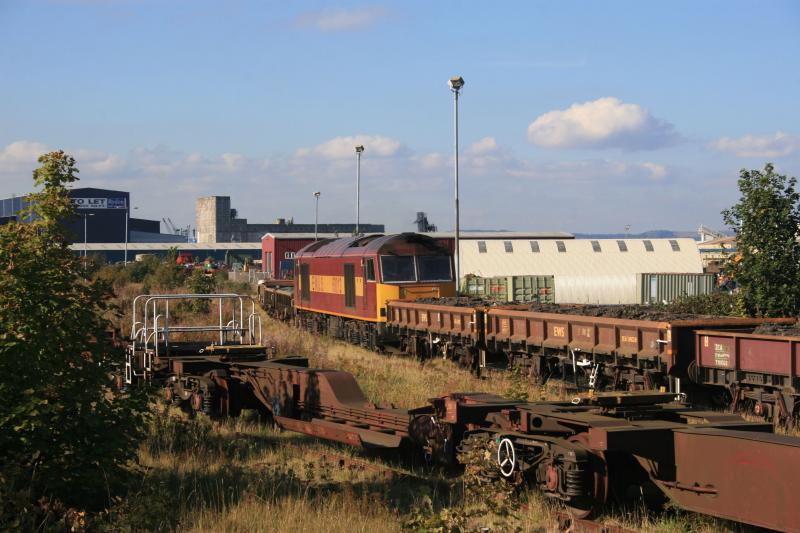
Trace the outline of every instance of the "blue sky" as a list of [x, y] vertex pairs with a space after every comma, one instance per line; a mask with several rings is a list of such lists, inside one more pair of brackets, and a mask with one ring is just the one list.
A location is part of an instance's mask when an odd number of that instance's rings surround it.
[[461, 99], [462, 227], [528, 230], [605, 231], [696, 228], [700, 223], [721, 227], [720, 211], [736, 200], [737, 171], [773, 161], [780, 172], [797, 175], [800, 168], [800, 5], [796, 2], [426, 2], [360, 3], [163, 0], [0, 0], [0, 197], [28, 192], [37, 153], [60, 147], [74, 154], [82, 171], [80, 185], [129, 189], [141, 216], [193, 223], [195, 197], [227, 193], [240, 214], [255, 222], [288, 216], [306, 222], [313, 216], [313, 191], [321, 190], [320, 216], [324, 222], [354, 219], [355, 144], [364, 143], [362, 220], [386, 223], [393, 231], [409, 230], [416, 211], [425, 209], [442, 230], [452, 228], [452, 98], [445, 81], [455, 73], [467, 80]]

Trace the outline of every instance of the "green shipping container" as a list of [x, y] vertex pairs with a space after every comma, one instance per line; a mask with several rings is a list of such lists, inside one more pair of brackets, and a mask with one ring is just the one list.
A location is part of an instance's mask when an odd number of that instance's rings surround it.
[[680, 296], [691, 296], [712, 294], [715, 287], [715, 276], [711, 274], [699, 274], [689, 273], [685, 274], [675, 273], [645, 273], [637, 276], [637, 292], [640, 304], [670, 303]]
[[461, 293], [466, 296], [476, 297], [496, 300], [500, 302], [515, 302], [526, 303], [530, 302], [555, 303], [555, 289], [554, 276], [502, 276], [487, 278], [474, 276], [470, 276], [462, 279], [461, 286]]

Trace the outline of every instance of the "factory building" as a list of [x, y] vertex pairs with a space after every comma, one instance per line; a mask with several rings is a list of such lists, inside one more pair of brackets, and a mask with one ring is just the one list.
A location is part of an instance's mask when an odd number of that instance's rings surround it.
[[[695, 240], [683, 239], [478, 239], [463, 240], [460, 244], [461, 277], [471, 275], [488, 278], [499, 276], [554, 276], [556, 303], [603, 304], [632, 304], [643, 302], [642, 293], [651, 291], [650, 283], [658, 283], [660, 278], [645, 274], [703, 274], [703, 266]], [[694, 286], [706, 281], [694, 276], [683, 276], [689, 286], [688, 294], [697, 293]], [[657, 293], [662, 289], [655, 286], [651, 289]]]
[[734, 257], [738, 251], [736, 237], [734, 236], [726, 236], [720, 238], [698, 242], [697, 245], [704, 267], [707, 272], [719, 273], [723, 269], [725, 262]]
[[[293, 233], [302, 233], [313, 234], [315, 230], [315, 225], [306, 223], [300, 224], [294, 223], [292, 219], [278, 219], [272, 224], [256, 223], [249, 223], [246, 218], [239, 218], [236, 209], [231, 209], [231, 199], [227, 196], [211, 196], [198, 198], [196, 202], [196, 222], [197, 242], [202, 243], [225, 242], [259, 242], [264, 234]], [[351, 235], [355, 230], [355, 224], [349, 223], [319, 223], [316, 229], [319, 233], [346, 235]], [[361, 223], [359, 227], [361, 233], [384, 233], [384, 225], [378, 224]]]
[[[160, 221], [130, 217], [130, 196], [128, 192], [95, 188], [76, 188], [68, 191], [76, 210], [76, 214], [71, 220], [65, 221], [67, 233], [75, 243], [109, 243], [140, 242], [170, 242], [187, 240], [178, 236], [160, 233]], [[8, 221], [17, 219], [18, 212], [28, 204], [23, 196], [0, 200], [0, 220]]]

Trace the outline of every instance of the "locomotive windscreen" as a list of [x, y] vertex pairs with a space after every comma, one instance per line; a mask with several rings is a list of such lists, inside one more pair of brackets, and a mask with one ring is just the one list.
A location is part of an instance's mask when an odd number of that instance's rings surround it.
[[419, 277], [419, 281], [452, 281], [451, 263], [450, 256], [418, 256], [417, 258]]
[[382, 279], [384, 283], [403, 282], [412, 282], [416, 281], [416, 276], [413, 256], [381, 256], [381, 267]]

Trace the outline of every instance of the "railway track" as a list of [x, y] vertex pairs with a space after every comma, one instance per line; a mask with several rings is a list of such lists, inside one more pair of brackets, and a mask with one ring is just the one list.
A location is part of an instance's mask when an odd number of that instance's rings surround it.
[[[162, 384], [174, 404], [218, 418], [238, 416], [244, 408], [256, 409], [280, 428], [396, 456], [409, 451], [428, 460], [458, 467], [461, 453], [477, 450], [478, 441], [488, 447], [477, 454], [488, 459], [493, 473], [486, 479], [503, 479], [530, 486], [567, 508], [572, 526], [588, 527], [587, 521], [611, 503], [625, 503], [629, 494], [645, 495], [652, 506], [668, 500], [675, 507], [751, 525], [800, 533], [800, 510], [794, 500], [800, 486], [800, 438], [776, 435], [772, 424], [749, 421], [735, 414], [706, 411], [678, 402], [674, 393], [654, 391], [623, 391], [600, 393], [570, 402], [522, 402], [489, 394], [454, 392], [433, 398], [426, 404], [410, 410], [378, 406], [367, 401], [354, 377], [346, 372], [309, 368], [307, 359], [299, 357], [271, 358], [270, 350], [256, 341], [260, 336], [255, 310], [239, 304], [232, 320], [208, 326], [204, 332], [219, 335], [219, 344], [175, 341], [174, 336], [182, 327], [156, 318], [169, 316], [162, 307], [177, 299], [209, 298], [238, 300], [238, 295], [147, 295], [134, 316], [134, 337], [127, 348], [130, 384], [145, 382]], [[357, 462], [331, 457], [344, 467], [372, 468]], [[204, 329], [192, 325], [192, 334]]]

